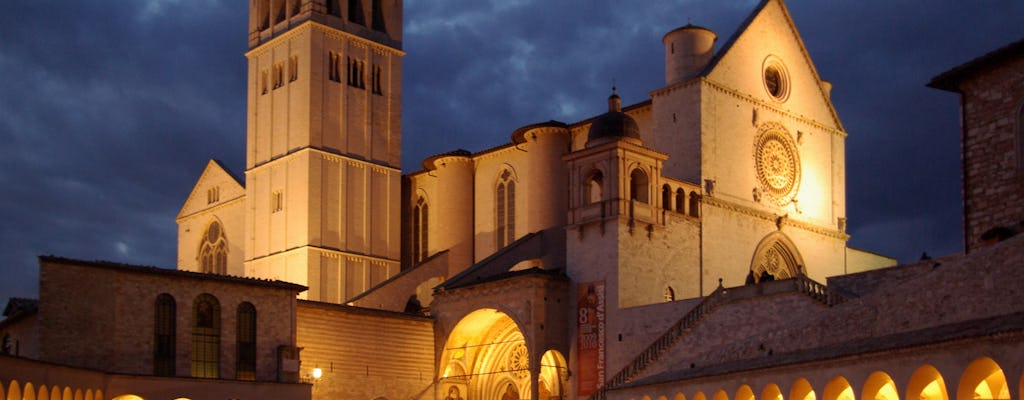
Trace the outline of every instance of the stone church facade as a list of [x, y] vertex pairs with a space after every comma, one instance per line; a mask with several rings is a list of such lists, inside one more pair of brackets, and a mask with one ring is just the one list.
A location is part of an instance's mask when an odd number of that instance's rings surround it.
[[[583, 399], [664, 400], [1017, 398], [1024, 381], [1024, 292], [1018, 286], [1024, 249], [1013, 228], [985, 244], [968, 239], [968, 253], [896, 267], [893, 259], [846, 247], [845, 131], [829, 98], [831, 85], [819, 75], [782, 0], [762, 0], [733, 35], [719, 44], [716, 32], [689, 23], [664, 35], [666, 81], [641, 103], [623, 105], [614, 88], [593, 117], [571, 122], [549, 121], [514, 129], [508, 142], [477, 153], [459, 149], [426, 158], [419, 171], [401, 172], [402, 0], [250, 0], [245, 180], [210, 161], [178, 215], [178, 271], [50, 258], [41, 259], [40, 302], [12, 302], [0, 327], [25, 347], [16, 357], [0, 356], [0, 386], [9, 399], [72, 396], [101, 399], [253, 398], [380, 399]], [[112, 282], [105, 298], [125, 311], [90, 337], [68, 336], [69, 326], [87, 322], [70, 316], [96, 314], [94, 307], [64, 295], [78, 282]], [[954, 70], [939, 85], [976, 82], [1021, 81], [1012, 73], [1021, 56], [1017, 45], [975, 65], [1010, 65], [978, 79]], [[99, 352], [60, 350], [116, 332], [121, 324], [143, 333]], [[1013, 216], [989, 222], [996, 209], [964, 208], [968, 235], [1016, 222]], [[1020, 194], [1019, 185], [965, 177], [965, 186], [988, 185]], [[988, 83], [1005, 89], [1008, 105], [1021, 103], [1021, 89]], [[964, 159], [975, 153], [968, 134]]]

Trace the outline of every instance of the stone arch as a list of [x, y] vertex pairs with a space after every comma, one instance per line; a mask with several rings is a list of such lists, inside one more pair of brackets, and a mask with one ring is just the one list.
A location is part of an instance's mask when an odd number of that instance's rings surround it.
[[51, 400], [61, 400], [61, 391], [59, 387], [60, 386], [52, 386], [49, 398]]
[[638, 166], [631, 170], [629, 180], [629, 199], [642, 203], [650, 203], [649, 195], [650, 189], [650, 179], [647, 172], [643, 168]]
[[713, 400], [729, 400], [729, 397], [726, 391], [722, 389], [719, 389], [714, 395], [712, 399]]
[[671, 211], [673, 203], [673, 192], [671, 188], [667, 183], [662, 186], [662, 193], [661, 191], [662, 198], [662, 202], [661, 207], [667, 211]]
[[[46, 386], [47, 385], [41, 385], [38, 390], [36, 400], [49, 400], [49, 391]], [[97, 397], [95, 398], [100, 399], [102, 400], [102, 397]]]
[[773, 383], [768, 383], [763, 389], [759, 398], [759, 400], [783, 400], [782, 392], [779, 386]]
[[797, 381], [793, 383], [793, 387], [790, 388], [790, 397], [786, 397], [786, 399], [795, 400], [816, 400], [818, 396], [814, 394], [814, 389], [808, 381], [801, 376]]
[[101, 389], [97, 389], [94, 393], [94, 398], [98, 400], [102, 400], [104, 399], [103, 392]]
[[701, 195], [695, 191], [691, 191], [689, 197], [689, 202], [688, 206], [689, 208], [688, 215], [695, 218], [700, 218], [700, 207]]
[[755, 400], [754, 396], [753, 391], [749, 385], [741, 385], [737, 390], [734, 400]]
[[84, 400], [84, 394], [81, 389], [75, 389], [74, 394], [74, 400]]
[[855, 400], [855, 396], [852, 387], [844, 377], [840, 376], [836, 376], [827, 383], [823, 393], [823, 400]]
[[529, 366], [529, 344], [522, 332], [521, 325], [512, 315], [494, 308], [484, 308], [468, 313], [455, 325], [447, 336], [439, 365], [438, 393], [436, 398], [445, 398], [452, 387], [456, 387], [464, 398], [500, 398], [508, 389], [509, 383], [521, 395], [529, 392], [531, 385]]
[[683, 188], [678, 188], [675, 192], [675, 211], [681, 214], [685, 214], [686, 192]]
[[876, 371], [869, 375], [863, 386], [861, 397], [863, 399], [886, 400], [899, 400], [899, 393], [893, 380], [887, 373], [880, 371]]
[[673, 399], [674, 400], [686, 400], [686, 397], [681, 392], [677, 392]]
[[698, 391], [694, 394], [693, 399], [694, 400], [707, 400], [707, 399], [704, 393], [700, 391]]
[[[540, 369], [538, 380], [538, 397], [543, 400], [553, 397], [561, 399], [567, 397], [570, 388], [568, 369], [568, 364], [564, 356], [558, 350], [548, 350], [541, 356]], [[549, 395], [545, 397], [540, 391], [540, 386], [543, 382]]]
[[73, 393], [70, 387], [65, 387], [62, 394], [62, 400], [74, 400], [73, 397]]
[[980, 357], [969, 364], [961, 376], [957, 391], [957, 400], [987, 399], [1010, 400], [1009, 387], [1002, 369], [994, 360], [988, 357]]
[[22, 396], [20, 400], [36, 400], [36, 392], [34, 386], [31, 382], [26, 382], [23, 391]]
[[126, 395], [121, 395], [113, 398], [112, 400], [143, 400], [145, 399], [141, 397], [133, 394], [124, 394]]
[[657, 400], [668, 400], [666, 396], [665, 395], [662, 395], [658, 396]]
[[802, 257], [793, 242], [784, 233], [776, 231], [764, 237], [758, 245], [751, 259], [750, 270], [756, 282], [760, 282], [770, 277], [772, 280], [792, 278], [806, 273]]
[[910, 399], [933, 400], [948, 400], [948, 396], [943, 378], [940, 372], [932, 365], [925, 364], [921, 366], [912, 374], [907, 383], [907, 389], [905, 398]]
[[584, 184], [582, 190], [583, 192], [581, 197], [584, 199], [583, 204], [592, 204], [601, 202], [604, 198], [604, 189], [606, 185], [604, 179], [604, 173], [599, 167], [595, 167], [584, 174]]

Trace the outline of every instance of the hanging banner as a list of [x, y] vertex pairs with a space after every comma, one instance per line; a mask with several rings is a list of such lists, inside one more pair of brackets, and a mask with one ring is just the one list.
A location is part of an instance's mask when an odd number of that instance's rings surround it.
[[579, 397], [590, 395], [605, 383], [605, 285], [603, 281], [580, 284], [578, 288], [577, 331], [577, 380], [578, 384], [577, 393]]

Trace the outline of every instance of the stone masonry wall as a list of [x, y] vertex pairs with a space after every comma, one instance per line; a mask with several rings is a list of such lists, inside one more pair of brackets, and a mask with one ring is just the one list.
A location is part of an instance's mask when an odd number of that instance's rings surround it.
[[969, 252], [982, 244], [980, 238], [983, 233], [995, 227], [1017, 227], [1024, 219], [1024, 163], [1021, 159], [1021, 144], [1018, 132], [1023, 129], [1020, 114], [1024, 100], [1024, 58], [1019, 56], [1016, 60], [1005, 62], [1000, 66], [983, 70], [961, 84], [963, 100], [962, 123], [967, 129], [963, 144], [964, 173], [963, 186], [965, 204], [966, 244]]

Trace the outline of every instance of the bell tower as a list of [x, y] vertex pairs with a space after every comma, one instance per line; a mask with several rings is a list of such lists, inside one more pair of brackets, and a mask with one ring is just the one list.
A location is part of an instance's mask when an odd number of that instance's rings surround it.
[[245, 275], [254, 277], [285, 280], [310, 287], [304, 296], [311, 300], [341, 303], [399, 272], [400, 253], [400, 148], [401, 130], [402, 0], [250, 0], [247, 112]]

